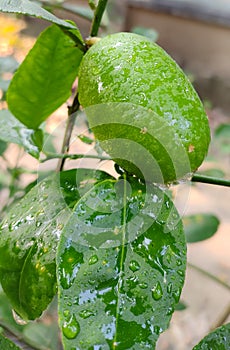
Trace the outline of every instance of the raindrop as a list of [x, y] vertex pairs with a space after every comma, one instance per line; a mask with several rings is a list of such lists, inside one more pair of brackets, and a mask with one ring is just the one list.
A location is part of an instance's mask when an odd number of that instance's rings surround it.
[[89, 265], [92, 265], [98, 262], [98, 256], [96, 255], [94, 255], [90, 257], [89, 260]]
[[16, 323], [20, 325], [26, 325], [28, 322], [22, 319], [15, 311], [16, 310], [12, 310], [13, 317]]
[[154, 333], [158, 335], [162, 333], [163, 329], [162, 331], [162, 328], [156, 325], [155, 327], [154, 325]]
[[147, 289], [148, 288], [148, 284], [144, 282], [143, 283], [139, 283], [139, 287], [142, 289]]
[[157, 284], [156, 284], [154, 288], [153, 286], [152, 292], [152, 296], [155, 301], [156, 299], [156, 301], [161, 299], [163, 295], [163, 293], [161, 285], [158, 281]]
[[181, 291], [179, 288], [177, 291], [172, 294], [174, 299], [176, 303], [179, 302]]
[[64, 336], [68, 339], [75, 339], [79, 333], [80, 331], [80, 326], [76, 319], [76, 318], [73, 314], [72, 316], [67, 318], [62, 327], [62, 331]]
[[80, 317], [84, 319], [86, 319], [90, 317], [95, 315], [95, 313], [93, 311], [89, 310], [85, 309], [87, 310], [82, 310], [79, 314]]
[[130, 270], [134, 272], [139, 270], [140, 268], [140, 266], [138, 262], [134, 260], [130, 261], [130, 262], [129, 266]]
[[172, 291], [172, 285], [173, 287], [172, 283], [169, 283], [167, 287], [167, 291], [170, 295]]

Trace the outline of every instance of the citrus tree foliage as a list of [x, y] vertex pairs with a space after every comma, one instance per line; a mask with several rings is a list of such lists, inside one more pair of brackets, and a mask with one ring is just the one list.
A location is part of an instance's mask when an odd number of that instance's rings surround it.
[[[37, 160], [46, 161], [53, 158], [61, 158], [57, 170], [37, 183], [31, 183], [24, 198], [12, 204], [0, 224], [0, 282], [5, 294], [0, 296], [0, 309], [6, 320], [1, 320], [3, 327], [29, 342], [31, 329], [36, 331], [36, 339], [29, 343], [38, 348], [57, 348], [58, 338], [51, 344], [49, 334], [56, 334], [51, 326], [45, 329], [43, 324], [30, 323], [23, 328], [14, 325], [9, 312], [10, 307], [24, 320], [36, 320], [46, 309], [58, 293], [58, 318], [64, 350], [154, 349], [159, 336], [168, 326], [174, 310], [185, 307], [179, 301], [184, 282], [186, 269], [186, 240], [191, 243], [211, 237], [218, 230], [219, 220], [211, 214], [195, 215], [181, 219], [165, 185], [188, 179], [202, 162], [208, 150], [210, 135], [207, 117], [200, 100], [184, 73], [173, 60], [155, 43], [156, 33], [136, 28], [138, 34], [122, 33], [107, 36], [100, 40], [94, 37], [84, 41], [75, 23], [60, 19], [34, 2], [27, 0], [0, 0], [0, 11], [37, 17], [52, 23], [41, 33], [36, 42], [12, 78], [7, 91], [8, 110], [1, 110], [0, 153], [2, 158], [9, 142], [16, 143]], [[69, 144], [75, 118], [79, 116], [84, 107], [88, 133], [76, 135], [80, 141], [93, 147], [94, 154], [86, 155], [100, 160], [111, 159], [115, 162], [116, 176], [112, 176], [102, 170], [81, 168], [63, 171], [65, 158], [84, 158], [79, 154], [68, 155]], [[48, 142], [44, 124], [48, 117], [68, 99], [68, 119], [61, 154]], [[97, 34], [107, 2], [107, 0], [89, 1], [91, 10], [87, 12], [73, 6], [63, 5], [63, 8], [89, 18], [93, 17], [91, 31], [92, 36]], [[227, 350], [229, 346], [229, 326], [224, 326], [205, 338], [194, 350], [210, 348]], [[16, 345], [0, 334], [0, 347], [6, 349], [20, 349]], [[77, 78], [79, 85], [78, 92], [72, 97], [72, 87]], [[225, 128], [218, 131], [217, 138], [229, 131]], [[11, 305], [6, 304], [6, 296]]]

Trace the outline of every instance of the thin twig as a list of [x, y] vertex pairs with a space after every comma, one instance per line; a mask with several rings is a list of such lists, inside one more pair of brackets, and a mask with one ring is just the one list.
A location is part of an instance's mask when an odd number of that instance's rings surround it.
[[[62, 146], [61, 153], [65, 154], [68, 153], [70, 144], [70, 141], [73, 130], [77, 115], [77, 112], [80, 106], [80, 104], [78, 98], [78, 93], [77, 93], [72, 104], [68, 109], [68, 117], [67, 124], [64, 137]], [[58, 172], [63, 170], [64, 165], [66, 157], [62, 157], [58, 163], [56, 171]]]
[[225, 287], [226, 289], [230, 290], [230, 285], [226, 282], [216, 276], [197, 266], [192, 264], [193, 263], [187, 263], [188, 266], [193, 269], [199, 272], [209, 278]]
[[90, 32], [90, 36], [97, 36], [100, 26], [102, 18], [103, 15], [107, 5], [108, 0], [99, 0], [97, 7], [94, 14], [94, 18], [92, 24]]
[[193, 182], [197, 182], [211, 184], [215, 185], [224, 186], [230, 187], [230, 180], [222, 179], [199, 174], [194, 174], [191, 180]]

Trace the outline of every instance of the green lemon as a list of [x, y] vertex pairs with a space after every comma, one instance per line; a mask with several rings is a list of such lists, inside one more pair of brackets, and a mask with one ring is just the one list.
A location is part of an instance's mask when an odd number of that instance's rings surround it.
[[188, 177], [199, 167], [207, 153], [210, 140], [210, 131], [207, 117], [202, 104], [197, 94], [188, 79], [172, 58], [161, 48], [144, 37], [130, 33], [118, 33], [105, 37], [90, 48], [83, 58], [79, 71], [79, 100], [86, 112], [91, 127], [102, 148], [126, 171], [139, 177], [143, 177], [149, 181], [159, 183], [170, 183]]

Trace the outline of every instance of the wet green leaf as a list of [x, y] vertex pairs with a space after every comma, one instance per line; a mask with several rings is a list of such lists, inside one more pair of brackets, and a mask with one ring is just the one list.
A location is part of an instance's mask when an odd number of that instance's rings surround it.
[[213, 332], [209, 334], [197, 345], [192, 349], [195, 350], [229, 350], [230, 348], [230, 323], [218, 328]]
[[58, 18], [44, 9], [39, 6], [34, 2], [26, 0], [1, 0], [0, 7], [0, 11], [3, 12], [14, 13], [28, 15], [35, 17], [41, 18], [45, 20], [49, 21], [61, 26], [72, 29], [76, 29], [76, 27], [69, 23], [65, 21]]
[[219, 219], [215, 216], [211, 214], [196, 214], [194, 215], [186, 216], [183, 218], [183, 222], [187, 241], [188, 243], [192, 243], [202, 241], [207, 239], [213, 236], [217, 231], [220, 223]]
[[56, 247], [62, 230], [67, 220], [71, 213], [71, 209], [85, 192], [92, 187], [94, 183], [111, 177], [103, 172], [85, 169], [74, 170], [66, 171], [59, 174], [55, 174], [42, 181], [36, 186], [21, 200], [16, 205], [12, 206], [6, 218], [1, 222], [0, 233], [0, 280], [4, 291], [7, 295], [15, 311], [22, 317], [26, 319], [33, 319], [39, 316], [52, 299], [56, 292]]
[[0, 140], [10, 143], [15, 143], [23, 147], [29, 154], [38, 159], [40, 154], [40, 145], [39, 138], [41, 141], [41, 130], [37, 129], [37, 130], [28, 129], [21, 123], [7, 110], [0, 110], [0, 121], [1, 125], [0, 132]]
[[161, 332], [167, 328], [176, 304], [178, 303], [184, 281], [186, 257], [186, 244], [182, 224], [178, 214], [173, 204], [163, 191], [151, 185], [144, 185], [134, 178], [130, 178], [129, 182], [121, 179], [119, 181], [107, 180], [97, 185], [78, 202], [63, 232], [58, 251], [59, 320], [63, 336], [64, 349], [69, 350], [74, 348], [83, 349], [154, 349], [157, 340]]
[[19, 350], [22, 348], [20, 348], [14, 343], [0, 334], [0, 349], [9, 350]]
[[9, 108], [15, 117], [28, 127], [35, 130], [45, 119], [70, 97], [72, 85], [77, 75], [79, 65], [81, 61], [83, 54], [81, 50], [77, 48], [75, 42], [57, 26], [54, 25], [49, 27], [41, 34], [21, 65], [14, 76], [8, 89], [7, 98]]

